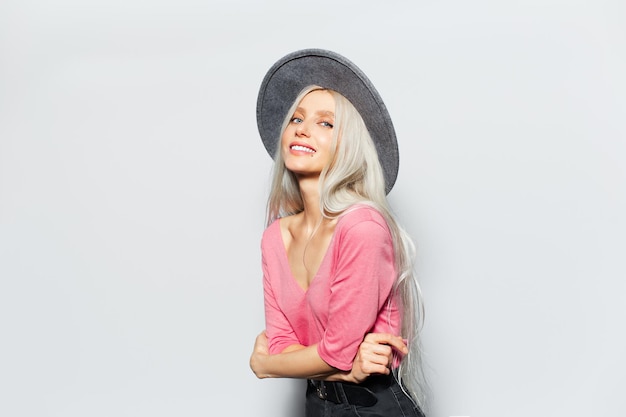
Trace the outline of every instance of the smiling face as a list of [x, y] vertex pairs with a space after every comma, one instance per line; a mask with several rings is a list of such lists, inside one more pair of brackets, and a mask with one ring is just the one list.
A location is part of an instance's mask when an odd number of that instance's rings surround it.
[[281, 138], [281, 150], [286, 168], [294, 173], [299, 177], [318, 177], [322, 171], [331, 161], [331, 149], [333, 134], [335, 100], [330, 92], [323, 90], [314, 90], [306, 95], [299, 104], [293, 114]]

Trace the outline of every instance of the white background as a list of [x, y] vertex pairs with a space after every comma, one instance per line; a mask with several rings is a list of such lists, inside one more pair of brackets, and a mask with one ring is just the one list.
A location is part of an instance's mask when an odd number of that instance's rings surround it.
[[625, 403], [626, 243], [626, 7], [622, 1], [563, 0], [499, 1], [288, 1], [4, 0], [0, 5], [0, 416], [33, 416], [235, 416], [300, 417], [303, 385], [299, 380], [257, 380], [247, 366], [253, 340], [263, 326], [259, 241], [263, 226], [271, 161], [259, 139], [255, 120], [256, 94], [265, 72], [279, 57], [301, 48], [320, 47], [344, 54], [366, 72], [385, 100], [397, 129], [401, 159], [398, 181], [389, 196], [394, 209], [419, 246], [418, 272], [426, 299], [425, 349], [432, 392], [431, 417], [608, 416], [623, 415]]

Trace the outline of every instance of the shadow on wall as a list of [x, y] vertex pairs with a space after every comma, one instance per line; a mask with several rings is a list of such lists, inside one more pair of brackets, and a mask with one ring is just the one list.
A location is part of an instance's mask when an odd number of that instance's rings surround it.
[[283, 397], [284, 392], [280, 394], [282, 398], [278, 401], [285, 401], [284, 416], [297, 417], [305, 417], [305, 404], [306, 380], [296, 379], [298, 380], [293, 380], [293, 384], [290, 384], [290, 388], [287, 394], [287, 397]]

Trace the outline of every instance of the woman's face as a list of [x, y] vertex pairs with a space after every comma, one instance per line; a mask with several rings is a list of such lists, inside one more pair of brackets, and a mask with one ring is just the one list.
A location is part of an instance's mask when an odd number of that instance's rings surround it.
[[331, 159], [330, 151], [333, 133], [335, 101], [331, 93], [324, 90], [314, 90], [306, 95], [299, 104], [291, 118], [281, 138], [281, 150], [286, 168], [301, 177], [318, 177], [321, 172], [329, 163]]

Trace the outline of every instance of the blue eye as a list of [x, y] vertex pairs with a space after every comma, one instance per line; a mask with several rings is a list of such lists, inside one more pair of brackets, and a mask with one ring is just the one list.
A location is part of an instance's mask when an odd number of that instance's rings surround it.
[[324, 121], [320, 123], [322, 126], [330, 128], [333, 128], [333, 124], [329, 123], [331, 122]]
[[302, 119], [298, 117], [292, 117], [290, 121], [292, 123], [301, 123], [302, 121]]

